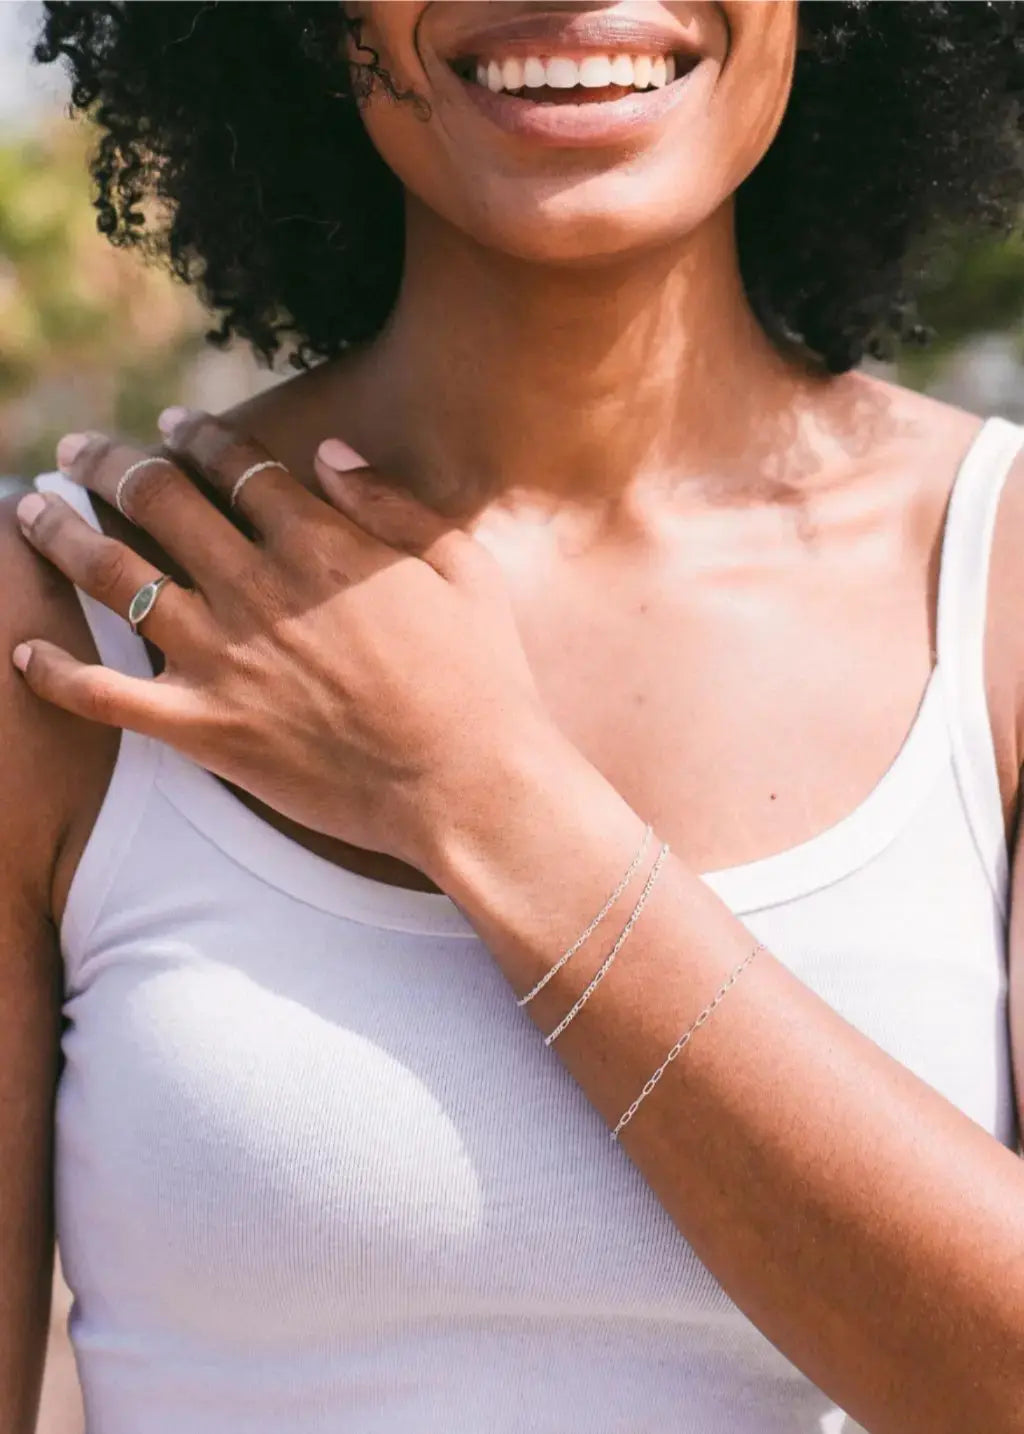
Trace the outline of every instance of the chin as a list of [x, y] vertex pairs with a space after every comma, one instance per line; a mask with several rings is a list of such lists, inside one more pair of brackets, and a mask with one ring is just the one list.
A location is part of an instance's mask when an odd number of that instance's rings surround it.
[[511, 193], [491, 191], [472, 211], [449, 216], [450, 221], [484, 247], [537, 264], [585, 264], [626, 258], [658, 248], [678, 247], [710, 218], [723, 202], [720, 195], [687, 195], [677, 182], [675, 191], [666, 182], [609, 173], [568, 184], [563, 181], [532, 184], [523, 180]]

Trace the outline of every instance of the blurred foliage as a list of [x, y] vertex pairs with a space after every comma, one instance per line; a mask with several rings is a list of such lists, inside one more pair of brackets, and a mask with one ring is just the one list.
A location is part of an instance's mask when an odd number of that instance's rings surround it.
[[921, 315], [934, 331], [930, 344], [920, 349], [907, 349], [899, 361], [900, 379], [914, 387], [926, 387], [963, 343], [977, 334], [1007, 332], [1015, 335], [1017, 357], [1024, 364], [1024, 232], [1019, 230], [1007, 236], [967, 236], [951, 240], [933, 257], [920, 299]]
[[0, 472], [33, 472], [51, 466], [54, 440], [71, 427], [99, 427], [124, 432], [154, 432], [155, 414], [181, 386], [182, 377], [202, 347], [205, 319], [193, 295], [160, 271], [112, 247], [96, 230], [87, 165], [90, 136], [88, 128], [56, 119], [38, 134], [0, 138]]

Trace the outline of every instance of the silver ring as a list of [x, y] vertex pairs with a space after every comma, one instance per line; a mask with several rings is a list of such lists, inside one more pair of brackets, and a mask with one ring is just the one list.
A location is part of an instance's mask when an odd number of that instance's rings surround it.
[[127, 619], [132, 632], [136, 634], [142, 621], [149, 615], [156, 603], [163, 585], [171, 581], [169, 575], [162, 575], [142, 585], [135, 593], [129, 606]]
[[173, 467], [173, 463], [169, 459], [157, 456], [152, 456], [137, 461], [128, 467], [119, 479], [115, 489], [114, 498], [115, 505], [119, 511], [125, 518], [134, 523], [134, 521], [123, 505], [123, 499], [124, 491], [129, 479], [144, 467], [153, 464], [163, 464]]
[[276, 468], [286, 473], [289, 471], [284, 464], [276, 460], [265, 460], [253, 464], [241, 474], [232, 487], [229, 497], [229, 507], [234, 508], [241, 490], [250, 477], [262, 471]]

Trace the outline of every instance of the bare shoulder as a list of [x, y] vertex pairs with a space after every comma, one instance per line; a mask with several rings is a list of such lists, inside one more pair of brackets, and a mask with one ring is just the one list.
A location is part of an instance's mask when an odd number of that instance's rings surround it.
[[222, 419], [259, 442], [277, 458], [286, 464], [298, 480], [313, 488], [317, 487], [312, 458], [321, 440], [332, 434], [339, 434], [358, 447], [367, 421], [367, 409], [357, 367], [346, 354], [337, 359], [327, 360], [263, 389], [247, 400], [219, 414]]
[[962, 457], [982, 424], [982, 416], [875, 375], [856, 372], [844, 376], [841, 402], [846, 422], [859, 438], [868, 461], [882, 463], [890, 471], [894, 463], [911, 474], [931, 480], [941, 488], [944, 476], [951, 479]]
[[[4, 815], [4, 848], [18, 860], [20, 878], [38, 888], [36, 895], [49, 911], [55, 894], [60, 905], [64, 861], [97, 812], [116, 757], [118, 734], [65, 713], [40, 701], [29, 691], [9, 660], [15, 643], [28, 637], [45, 637], [85, 661], [96, 662], [97, 654], [74, 591], [64, 578], [37, 557], [22, 538], [13, 512], [22, 493], [8, 490], [0, 499], [0, 798]], [[16, 875], [7, 869], [3, 877], [10, 882]]]
[[[1007, 831], [1016, 826], [1021, 762], [1024, 757], [1024, 565], [1020, 559], [1024, 549], [1024, 442], [1005, 474], [992, 532], [988, 580], [984, 660], [986, 691]], [[931, 464], [940, 488], [951, 486], [951, 480], [985, 420], [981, 416], [915, 393], [905, 400], [907, 410], [919, 416], [925, 432], [921, 448], [922, 462]]]
[[[1008, 835], [1016, 828], [1021, 764], [1024, 757], [1024, 565], [1021, 560], [1024, 553], [1024, 433], [1021, 445], [1005, 474], [992, 528], [987, 592], [984, 660], [986, 692]], [[951, 452], [955, 454], [957, 466], [984, 421], [977, 415], [927, 399], [938, 432], [951, 434]]]
[[[901, 475], [905, 504], [900, 517], [914, 533], [914, 545], [929, 556], [931, 601], [934, 608], [945, 521], [952, 486], [962, 462], [983, 425], [984, 416], [872, 376], [852, 376], [854, 422], [859, 404], [863, 416], [863, 431], [878, 435], [869, 461], [889, 473]], [[1024, 749], [1024, 563], [1024, 453], [1018, 453], [1006, 475], [997, 510], [991, 545], [985, 633], [985, 683], [1007, 838], [1016, 828], [1019, 797], [1019, 775]]]
[[[986, 692], [1006, 828], [1009, 838], [1017, 826], [1021, 763], [1024, 756], [1024, 566], [1020, 560], [1024, 549], [1024, 443], [1006, 473], [996, 511], [991, 540], [987, 595], [984, 662]], [[924, 453], [950, 481], [984, 421], [979, 415], [915, 394], [921, 415], [934, 431], [935, 439], [925, 443]], [[952, 460], [952, 468], [941, 468], [943, 452]]]

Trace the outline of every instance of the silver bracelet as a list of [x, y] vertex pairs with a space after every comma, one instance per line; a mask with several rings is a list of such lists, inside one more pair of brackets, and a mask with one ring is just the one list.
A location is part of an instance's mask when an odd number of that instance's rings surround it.
[[555, 964], [526, 995], [516, 1000], [516, 1005], [521, 1007], [533, 999], [566, 963], [585, 943], [604, 919], [624, 891], [641, 863], [652, 834], [652, 827], [647, 824], [638, 850], [623, 877], [605, 904], [574, 944], [567, 949]]
[[674, 1060], [689, 1041], [696, 1030], [703, 1025], [728, 990], [759, 950], [767, 949], [760, 941], [745, 959], [734, 970], [719, 990], [713, 1000], [709, 1003], [670, 1051], [662, 1064], [647, 1081], [639, 1095], [621, 1117], [611, 1134], [612, 1140], [617, 1140], [620, 1132], [633, 1117], [642, 1102], [657, 1084], [670, 1062]]
[[551, 1033], [545, 1037], [545, 1045], [550, 1045], [564, 1030], [586, 1002], [603, 978], [616, 956], [628, 937], [645, 904], [669, 850], [669, 845], [664, 843], [653, 865], [643, 890], [629, 919], [605, 960], [589, 984], [567, 1014]]

